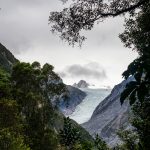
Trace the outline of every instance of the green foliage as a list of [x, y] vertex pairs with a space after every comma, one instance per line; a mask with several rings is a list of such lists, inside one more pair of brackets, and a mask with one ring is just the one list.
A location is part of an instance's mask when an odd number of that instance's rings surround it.
[[29, 150], [29, 147], [25, 145], [24, 138], [22, 134], [22, 127], [23, 127], [21, 123], [21, 118], [19, 114], [18, 109], [16, 102], [17, 101], [5, 99], [0, 99], [0, 149], [7, 150]]
[[19, 123], [19, 117], [18, 108], [16, 102], [17, 101], [5, 99], [1, 99], [0, 102], [0, 111], [1, 109], [0, 118], [0, 129], [7, 128], [15, 128], [15, 131]]
[[75, 128], [72, 124], [69, 118], [69, 117], [65, 118], [64, 119], [64, 125], [63, 130], [60, 130], [60, 142], [71, 150], [71, 149], [74, 145], [80, 141], [80, 131], [79, 133], [78, 128]]
[[41, 67], [41, 66], [39, 62], [36, 61], [32, 63], [31, 66], [35, 69], [39, 69], [40, 71]]
[[[61, 129], [59, 134], [60, 138], [60, 143], [68, 150], [99, 150], [97, 146], [102, 147], [104, 148], [102, 150], [107, 147], [105, 142], [101, 141], [97, 139], [96, 139], [94, 144], [94, 139], [93, 141], [91, 140], [85, 139], [87, 138], [86, 136], [88, 135], [84, 135], [84, 137], [82, 137], [82, 133], [83, 134], [81, 129], [70, 120], [68, 116], [67, 118], [64, 118], [64, 126], [62, 130]], [[106, 148], [105, 150], [107, 150]]]
[[146, 1], [148, 2], [143, 6], [141, 8], [138, 13], [135, 14], [128, 19], [126, 19], [125, 29], [124, 33], [120, 35], [121, 40], [122, 40], [126, 47], [132, 48], [137, 51], [140, 55], [141, 57], [144, 54], [149, 53], [150, 35], [149, 37], [150, 25], [149, 27], [150, 22], [149, 15], [150, 15], [150, 11], [149, 7], [150, 5], [150, 1]]
[[[58, 136], [54, 129], [54, 120], [57, 120], [55, 113], [51, 104], [51, 100], [49, 97], [49, 93], [54, 93], [54, 90], [50, 87], [48, 82], [53, 81], [53, 78], [49, 79], [50, 75], [56, 79], [60, 79], [53, 71], [53, 67], [48, 64], [44, 65], [42, 69], [39, 62], [35, 62], [31, 64], [27, 63], [22, 63], [18, 62], [18, 63], [14, 65], [11, 76], [4, 71], [0, 69], [0, 111], [1, 111], [0, 115], [0, 119], [1, 145], [2, 147], [6, 145], [6, 148], [1, 149], [7, 149], [12, 150], [16, 149], [20, 150], [27, 149], [25, 145], [29, 145], [31, 149], [36, 150], [42, 150], [57, 149], [58, 143]], [[4, 141], [9, 142], [8, 147]], [[60, 87], [64, 87], [63, 82]], [[53, 88], [58, 85], [53, 84]], [[63, 92], [60, 89], [59, 93]]]
[[73, 150], [94, 150], [94, 144], [88, 141], [85, 141], [81, 143], [77, 143], [73, 146]]
[[94, 148], [94, 143], [93, 143], [89, 141], [85, 141], [81, 143], [82, 147], [82, 150], [93, 150]]
[[24, 141], [22, 136], [18, 135], [17, 134], [13, 132], [8, 130], [9, 129], [2, 129], [4, 130], [0, 130], [0, 149], [3, 150], [30, 150], [30, 148], [28, 146], [24, 144]]
[[123, 73], [123, 78], [124, 76], [126, 80], [129, 76], [134, 76], [135, 80], [136, 81], [132, 81], [127, 84], [125, 90], [122, 92], [120, 100], [121, 102], [122, 105], [124, 101], [127, 97], [128, 97], [130, 101], [130, 103], [131, 105], [135, 103], [136, 100], [138, 100], [142, 102], [143, 102], [145, 97], [148, 93], [149, 91], [148, 89], [149, 83], [148, 79], [149, 73], [146, 72], [146, 68], [147, 64], [144, 63], [144, 59], [142, 58], [143, 57], [139, 58], [135, 60], [129, 65], [127, 70]]
[[[63, 122], [63, 115], [58, 112], [52, 107], [51, 100], [52, 97], [61, 95], [65, 91], [66, 93], [66, 88], [59, 76], [53, 72], [53, 66], [46, 64], [42, 67], [41, 67], [39, 62], [33, 62], [32, 64], [26, 63], [22, 63], [18, 62], [18, 63], [14, 65], [11, 75], [0, 69], [0, 149], [9, 150], [56, 150], [60, 149], [60, 146], [58, 132], [62, 126]], [[65, 124], [64, 130], [69, 132], [70, 138], [73, 138], [70, 142], [72, 146], [71, 147], [75, 146], [76, 140], [77, 142], [80, 136], [78, 129], [81, 131], [84, 136], [88, 134], [80, 127], [66, 118]], [[71, 126], [68, 128], [72, 131], [67, 130], [66, 126]]]
[[[134, 98], [138, 87], [138, 85], [136, 81], [131, 81], [133, 82], [129, 82], [126, 86], [126, 88], [122, 93], [120, 99], [121, 104], [123, 104], [124, 100], [129, 96], [130, 102], [131, 105], [136, 99]], [[131, 97], [134, 96], [133, 98]]]
[[147, 150], [148, 150], [150, 146], [150, 141], [149, 143], [150, 135], [150, 98], [145, 98], [144, 102], [143, 103], [139, 102], [135, 103], [132, 110], [133, 110], [133, 115], [134, 115], [133, 117], [132, 124], [137, 130], [137, 132], [139, 136], [140, 141], [139, 145], [140, 144], [142, 148], [140, 149]]
[[138, 133], [136, 133], [132, 131], [128, 130], [120, 131], [122, 130], [118, 131], [118, 135], [122, 141], [124, 143], [121, 145], [116, 147], [115, 149], [119, 148], [117, 149], [121, 150], [140, 150], [139, 145], [139, 139], [138, 141], [139, 138], [137, 134]]
[[109, 150], [109, 148], [107, 146], [106, 142], [101, 139], [98, 134], [96, 134], [95, 139], [95, 146], [97, 150]]
[[15, 100], [12, 100], [12, 85], [10, 79], [10, 75], [6, 72], [5, 71], [0, 69], [0, 149], [7, 150], [30, 150], [29, 147], [24, 144], [24, 139], [22, 134], [22, 130], [21, 117], [18, 110], [18, 105]]
[[6, 98], [10, 97], [11, 84], [9, 78], [10, 80], [10, 75], [2, 69], [0, 67], [0, 100], [2, 98]]
[[49, 75], [52, 71], [52, 69], [50, 73], [50, 70], [46, 72], [46, 71], [43, 72], [44, 69], [39, 66], [41, 65], [37, 62], [32, 63], [32, 65], [28, 63], [18, 63], [13, 67], [11, 81], [12, 79], [13, 87], [13, 95], [19, 105], [20, 114], [22, 114], [22, 120], [24, 125], [25, 123], [24, 130], [25, 140], [28, 145], [34, 150], [41, 150], [56, 149], [56, 148], [58, 144], [57, 137], [56, 133], [52, 130], [54, 113], [51, 103], [51, 102], [48, 96], [48, 80]]
[[126, 80], [129, 76], [133, 76], [135, 79], [135, 81], [133, 81], [128, 84], [127, 84], [126, 88], [121, 95], [121, 102], [122, 104], [127, 97], [128, 97], [132, 106], [133, 117], [132, 124], [136, 129], [139, 136], [139, 145], [138, 149], [142, 150], [149, 150], [150, 144], [149, 145], [150, 133], [150, 104], [149, 106], [150, 101], [149, 96], [150, 98], [150, 29], [149, 22], [150, 24], [150, 19], [148, 19], [150, 15], [150, 1], [148, 1], [146, 5], [142, 6], [138, 13], [132, 16], [128, 19], [126, 21], [125, 29], [124, 33], [120, 35], [120, 37], [124, 43], [126, 47], [130, 47], [137, 51], [139, 54], [139, 58], [135, 60], [129, 65], [127, 70], [123, 73], [123, 75]]
[[42, 70], [44, 75], [45, 74], [48, 74], [52, 72], [54, 68], [53, 66], [47, 63], [43, 66]]

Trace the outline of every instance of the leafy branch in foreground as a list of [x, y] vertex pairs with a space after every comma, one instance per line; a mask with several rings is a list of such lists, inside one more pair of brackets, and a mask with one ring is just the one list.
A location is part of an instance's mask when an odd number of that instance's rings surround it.
[[134, 81], [132, 81], [127, 84], [125, 89], [121, 95], [121, 100], [120, 98], [121, 103], [123, 103], [125, 99], [129, 98], [130, 103], [132, 106], [133, 117], [132, 120], [132, 124], [135, 128], [139, 136], [139, 140], [140, 150], [149, 150], [150, 145], [149, 141], [150, 135], [150, 24], [150, 18], [149, 20], [150, 12], [150, 0], [146, 5], [141, 7], [141, 11], [133, 17], [130, 17], [127, 21], [126, 19], [125, 29], [124, 33], [120, 35], [120, 37], [126, 47], [132, 48], [132, 49], [137, 51], [139, 55], [139, 58], [135, 60], [128, 66], [127, 70], [123, 73], [123, 77], [126, 79], [132, 76], [134, 77]]
[[85, 36], [80, 35], [82, 30], [90, 30], [93, 28], [94, 24], [96, 21], [100, 21], [100, 22], [107, 18], [111, 17], [115, 17], [123, 14], [127, 12], [134, 14], [134, 11], [142, 6], [147, 4], [150, 0], [112, 0], [108, 1], [100, 0], [74, 0], [71, 6], [67, 8], [65, 8], [60, 12], [51, 12], [49, 18], [49, 24], [50, 22], [52, 32], [56, 32], [59, 33], [61, 39], [62, 39], [68, 42], [69, 44], [74, 46], [76, 42], [77, 43], [81, 46], [83, 41], [86, 39]]

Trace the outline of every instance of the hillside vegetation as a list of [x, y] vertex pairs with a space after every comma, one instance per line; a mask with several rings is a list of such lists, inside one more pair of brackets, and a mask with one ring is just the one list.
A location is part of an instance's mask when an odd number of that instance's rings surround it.
[[[13, 60], [9, 68], [9, 70], [5, 64], [5, 62], [1, 63], [0, 74], [0, 138], [0, 149], [5, 150], [52, 150], [79, 149], [84, 150], [96, 148], [94, 141], [87, 131], [86, 131], [74, 121], [68, 118], [67, 118], [54, 107], [51, 102], [51, 98], [56, 95], [62, 93], [66, 90], [66, 86], [61, 82], [61, 78], [53, 71], [53, 66], [49, 64], [45, 64], [42, 68], [38, 62], [29, 63], [19, 62], [6, 48], [5, 51], [10, 58], [4, 57], [7, 65], [11, 59]], [[3, 51], [0, 52], [3, 53]]]

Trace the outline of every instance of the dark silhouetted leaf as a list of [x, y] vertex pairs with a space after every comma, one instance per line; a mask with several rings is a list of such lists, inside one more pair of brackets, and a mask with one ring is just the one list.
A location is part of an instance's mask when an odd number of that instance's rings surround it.
[[143, 102], [144, 98], [148, 92], [148, 90], [145, 83], [142, 83], [139, 87], [137, 93], [138, 98], [140, 102]]
[[130, 101], [130, 105], [133, 105], [135, 103], [136, 99], [136, 95], [137, 89], [134, 89], [130, 95], [129, 99]]
[[136, 87], [138, 85], [137, 81], [133, 81], [129, 82], [126, 86], [126, 88], [132, 89]]
[[121, 93], [121, 95], [120, 99], [121, 105], [123, 104], [125, 99], [131, 94], [133, 90], [137, 87], [138, 83], [136, 81], [132, 81], [130, 82], [126, 85], [126, 89]]
[[136, 80], [136, 81], [140, 83], [141, 82], [142, 72], [139, 72], [135, 74], [134, 77]]
[[122, 104], [123, 104], [125, 99], [128, 97], [131, 92], [130, 89], [129, 90], [128, 88], [124, 90], [121, 94], [120, 101], [122, 106]]

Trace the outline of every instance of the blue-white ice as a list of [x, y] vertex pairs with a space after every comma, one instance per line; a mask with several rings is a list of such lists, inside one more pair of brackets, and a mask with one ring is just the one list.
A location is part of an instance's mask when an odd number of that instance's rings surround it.
[[77, 106], [74, 112], [70, 115], [69, 116], [70, 118], [74, 120], [80, 124], [81, 124], [88, 121], [91, 117], [93, 113], [93, 112], [100, 102], [106, 97], [110, 94], [111, 90], [105, 89], [80, 89], [86, 92], [87, 94], [87, 95], [83, 101]]

